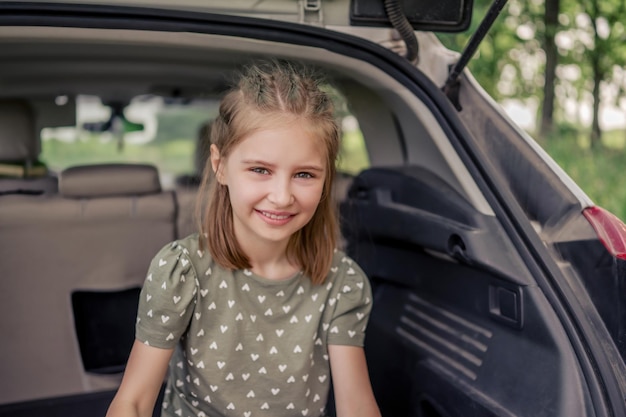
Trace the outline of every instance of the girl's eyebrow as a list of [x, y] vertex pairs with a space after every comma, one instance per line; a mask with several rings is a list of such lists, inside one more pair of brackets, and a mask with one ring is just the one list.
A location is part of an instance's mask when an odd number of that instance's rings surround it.
[[260, 160], [244, 159], [246, 160], [241, 160], [241, 164], [246, 165], [257, 165], [265, 167], [274, 168], [275, 168], [275, 165], [266, 161]]
[[256, 165], [273, 168], [275, 167], [275, 165], [263, 160], [244, 159], [239, 162], [243, 165]]
[[296, 167], [296, 170], [308, 170], [317, 171], [321, 172], [324, 171], [324, 168], [318, 165], [302, 165]]
[[[247, 165], [258, 165], [275, 169], [276, 165], [262, 160], [242, 160], [241, 163]], [[323, 172], [324, 168], [320, 166], [316, 165], [304, 165], [302, 166], [298, 166], [296, 170], [310, 170], [314, 171]]]

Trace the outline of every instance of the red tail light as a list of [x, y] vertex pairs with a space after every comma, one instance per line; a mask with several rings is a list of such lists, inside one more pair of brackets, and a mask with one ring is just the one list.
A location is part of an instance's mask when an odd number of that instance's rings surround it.
[[599, 239], [611, 254], [617, 258], [626, 260], [626, 226], [623, 221], [608, 211], [599, 207], [591, 207], [584, 210], [583, 213], [594, 229]]

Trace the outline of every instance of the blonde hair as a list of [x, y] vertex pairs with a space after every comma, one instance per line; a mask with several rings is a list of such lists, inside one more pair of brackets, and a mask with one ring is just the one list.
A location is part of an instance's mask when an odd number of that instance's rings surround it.
[[[311, 220], [303, 227], [291, 236], [287, 246], [287, 257], [296, 262], [315, 284], [322, 284], [330, 268], [337, 239], [338, 227], [336, 208], [331, 192], [335, 174], [335, 163], [339, 148], [339, 129], [334, 116], [334, 109], [330, 95], [321, 88], [321, 79], [311, 74], [302, 66], [284, 62], [272, 61], [254, 64], [245, 70], [237, 83], [223, 98], [219, 110], [219, 114], [211, 128], [211, 141], [219, 150], [221, 160], [227, 158], [238, 143], [257, 130], [280, 123], [295, 121], [302, 123], [324, 146], [326, 155], [325, 166], [326, 175], [320, 202]], [[227, 187], [213, 180], [212, 169], [208, 160], [202, 180], [197, 210], [201, 233], [200, 246], [207, 247], [213, 258], [218, 264], [227, 269], [242, 269], [251, 267], [248, 257], [240, 247], [234, 233], [232, 208]]]

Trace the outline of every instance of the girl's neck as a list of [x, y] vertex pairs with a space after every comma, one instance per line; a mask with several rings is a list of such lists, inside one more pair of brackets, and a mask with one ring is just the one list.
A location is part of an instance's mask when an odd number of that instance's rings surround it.
[[300, 270], [300, 267], [292, 262], [288, 257], [286, 251], [286, 244], [275, 245], [269, 244], [255, 245], [245, 244], [241, 247], [247, 255], [251, 265], [251, 270], [257, 275], [270, 280], [283, 280], [291, 277]]
[[288, 263], [276, 263], [256, 264], [253, 262], [251, 262], [252, 266], [252, 270], [255, 274], [264, 278], [270, 280], [280, 281], [288, 279], [294, 276], [299, 270], [298, 266]]

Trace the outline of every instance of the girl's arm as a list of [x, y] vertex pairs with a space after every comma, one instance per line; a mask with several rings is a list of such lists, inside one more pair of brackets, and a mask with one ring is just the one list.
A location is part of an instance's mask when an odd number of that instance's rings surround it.
[[337, 417], [380, 417], [380, 413], [372, 391], [363, 348], [354, 346], [340, 345], [329, 345], [328, 349], [334, 389]]
[[149, 346], [135, 339], [120, 387], [113, 400], [105, 417], [151, 417], [161, 387], [166, 373], [169, 361], [173, 353], [173, 349], [162, 349]]

